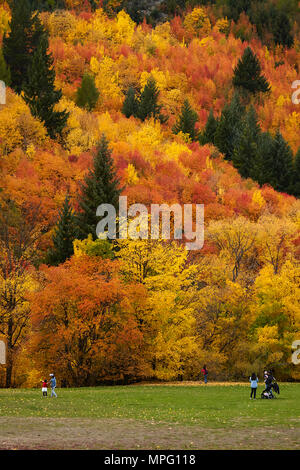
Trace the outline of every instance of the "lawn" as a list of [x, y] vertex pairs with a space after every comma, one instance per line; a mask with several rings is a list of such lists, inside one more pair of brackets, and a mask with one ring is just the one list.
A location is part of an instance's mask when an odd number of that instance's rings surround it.
[[88, 388], [57, 389], [58, 398], [43, 398], [40, 390], [32, 389], [0, 390], [0, 449], [132, 449], [300, 449], [300, 384], [280, 384], [280, 396], [273, 400], [263, 400], [259, 398], [263, 387], [259, 386], [257, 400], [249, 400], [250, 386], [241, 384], [214, 384], [202, 385], [188, 383], [180, 385], [142, 385]]

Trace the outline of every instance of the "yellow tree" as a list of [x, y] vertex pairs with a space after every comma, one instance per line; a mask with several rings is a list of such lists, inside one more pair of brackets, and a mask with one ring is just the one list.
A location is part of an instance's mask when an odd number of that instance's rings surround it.
[[259, 228], [257, 238], [258, 245], [260, 249], [260, 259], [266, 264], [270, 264], [273, 268], [274, 274], [278, 274], [285, 260], [292, 255], [293, 247], [292, 241], [297, 237], [297, 224], [288, 218], [279, 218], [273, 215], [267, 215], [269, 216], [264, 216], [259, 219]]
[[255, 282], [255, 293], [254, 302], [252, 306], [254, 319], [253, 326], [253, 349], [257, 358], [266, 365], [274, 367], [287, 376], [288, 370], [286, 366], [291, 360], [291, 346], [293, 341], [299, 339], [300, 331], [300, 268], [298, 263], [287, 260], [283, 265], [280, 272], [276, 274], [271, 264], [265, 266], [261, 271]]
[[243, 217], [237, 217], [237, 218], [229, 220], [214, 221], [210, 223], [207, 232], [207, 239], [211, 241], [218, 249], [221, 257], [225, 259], [228, 265], [230, 265], [232, 270], [232, 281], [235, 282], [239, 276], [242, 265], [248, 255], [249, 256], [254, 246], [256, 238], [256, 229], [255, 224]]
[[7, 342], [6, 387], [10, 387], [12, 383], [12, 375], [15, 358], [29, 326], [29, 305], [26, 297], [27, 293], [35, 288], [35, 284], [30, 275], [30, 267], [36, 254], [37, 242], [39, 235], [36, 223], [37, 213], [37, 209], [31, 212], [26, 209], [18, 208], [10, 201], [0, 207], [0, 334], [4, 335]]
[[187, 265], [188, 252], [181, 246], [175, 242], [165, 242], [161, 240], [121, 240], [117, 242], [118, 248], [117, 255], [122, 262], [121, 270], [125, 279], [143, 284], [148, 292], [148, 297], [140, 322], [148, 332], [149, 358], [151, 362], [153, 376], [162, 379], [171, 379], [185, 375], [186, 370], [190, 367], [189, 363], [197, 357], [198, 350], [194, 332], [195, 324], [192, 305], [190, 301], [193, 289], [193, 281], [195, 277], [196, 267]]

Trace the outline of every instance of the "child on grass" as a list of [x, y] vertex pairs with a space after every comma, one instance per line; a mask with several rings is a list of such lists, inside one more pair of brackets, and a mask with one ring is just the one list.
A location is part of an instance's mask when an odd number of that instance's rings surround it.
[[42, 392], [43, 396], [47, 396], [47, 393], [48, 383], [46, 379], [45, 378], [42, 382]]
[[252, 399], [252, 395], [255, 400], [256, 398], [256, 394], [258, 383], [258, 378], [254, 372], [253, 372], [250, 378], [249, 378], [251, 385], [251, 390], [250, 399]]

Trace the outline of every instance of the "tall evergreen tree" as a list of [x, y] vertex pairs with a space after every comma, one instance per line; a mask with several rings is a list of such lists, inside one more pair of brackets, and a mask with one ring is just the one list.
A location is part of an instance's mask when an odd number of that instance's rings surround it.
[[96, 212], [99, 205], [104, 204], [112, 204], [118, 211], [119, 203], [119, 197], [122, 190], [118, 179], [115, 172], [113, 161], [106, 137], [103, 135], [96, 152], [93, 162], [93, 166], [86, 177], [81, 189], [81, 194], [79, 200], [79, 206], [80, 210], [77, 214], [77, 222], [79, 229], [78, 237], [81, 239], [87, 238], [89, 234], [92, 234], [93, 239], [97, 239], [96, 232], [96, 228], [100, 218], [96, 216]]
[[244, 52], [243, 57], [239, 60], [237, 65], [234, 70], [233, 83], [234, 87], [245, 91], [254, 94], [261, 92], [265, 93], [266, 92], [270, 91], [271, 88], [266, 79], [261, 73], [261, 67], [258, 59], [250, 47], [247, 47]]
[[240, 137], [238, 143], [235, 148], [233, 154], [233, 160], [234, 166], [238, 169], [240, 174], [245, 178], [249, 177], [259, 182], [261, 181], [261, 174], [262, 170], [261, 157], [258, 151], [258, 143], [261, 130], [258, 121], [256, 112], [253, 106], [251, 106], [244, 119]]
[[269, 183], [275, 189], [281, 192], [291, 192], [293, 179], [293, 154], [291, 148], [283, 138], [279, 129], [273, 139], [272, 145], [264, 161], [264, 172], [265, 182]]
[[198, 114], [192, 108], [188, 100], [186, 99], [182, 107], [180, 115], [176, 123], [173, 127], [173, 133], [177, 135], [180, 131], [185, 134], [188, 134], [192, 141], [195, 141], [198, 137], [198, 132], [195, 128], [195, 125], [198, 120]]
[[58, 103], [62, 96], [62, 92], [55, 89], [55, 71], [53, 67], [53, 60], [52, 56], [48, 51], [48, 38], [45, 32], [40, 41], [38, 47], [34, 54], [31, 65], [29, 69], [29, 78], [28, 83], [24, 88], [24, 99], [30, 108], [32, 115], [39, 118], [44, 124], [50, 137], [54, 139], [62, 135], [63, 128], [65, 127], [69, 114], [64, 111], [55, 111], [54, 107]]
[[148, 118], [152, 117], [156, 119], [160, 120], [161, 123], [165, 122], [167, 118], [161, 114], [162, 106], [158, 104], [159, 90], [156, 83], [155, 79], [151, 76], [150, 76], [142, 92], [140, 97], [138, 106], [137, 117], [143, 121]]
[[11, 82], [11, 75], [10, 70], [5, 61], [2, 50], [0, 50], [0, 80], [4, 82], [6, 86], [10, 86]]
[[202, 133], [200, 134], [199, 139], [200, 144], [203, 145], [210, 143], [214, 144], [215, 142], [215, 138], [216, 130], [218, 125], [218, 121], [214, 116], [213, 110], [211, 107], [210, 111], [206, 124], [206, 125]]
[[234, 96], [230, 103], [225, 105], [223, 109], [222, 113], [218, 122], [215, 134], [215, 144], [221, 153], [222, 152], [224, 154], [226, 159], [231, 160], [233, 156], [234, 149], [236, 146], [239, 140], [242, 128], [242, 125], [245, 113], [245, 108], [241, 102], [238, 92]]
[[136, 92], [134, 88], [130, 87], [127, 92], [123, 104], [122, 109], [122, 113], [128, 118], [131, 116], [137, 117], [138, 107], [138, 101], [136, 97]]
[[95, 107], [99, 98], [100, 94], [95, 84], [95, 80], [93, 76], [87, 73], [86, 72], [83, 76], [82, 82], [80, 86], [77, 90], [76, 97], [76, 103], [79, 107], [88, 109], [88, 111], [92, 111]]
[[73, 210], [70, 203], [70, 199], [67, 194], [62, 208], [59, 212], [59, 216], [58, 220], [53, 237], [53, 247], [48, 252], [46, 261], [48, 264], [56, 266], [63, 263], [73, 255], [73, 242], [76, 238], [77, 231], [76, 218]]
[[11, 86], [19, 95], [24, 88], [24, 84], [28, 83], [28, 71], [32, 61], [32, 57], [39, 43], [39, 41], [43, 33], [43, 29], [37, 14], [33, 14], [32, 6], [28, 0], [11, 0], [11, 10], [10, 33], [3, 38], [3, 52], [5, 61], [10, 70], [11, 76]]

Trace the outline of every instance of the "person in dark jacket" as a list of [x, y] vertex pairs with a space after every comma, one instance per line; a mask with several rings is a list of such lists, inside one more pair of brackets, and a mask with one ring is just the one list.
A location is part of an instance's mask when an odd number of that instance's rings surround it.
[[204, 365], [202, 370], [200, 371], [203, 373], [204, 379], [205, 384], [207, 384], [207, 380], [208, 372], [206, 366], [207, 365]]

